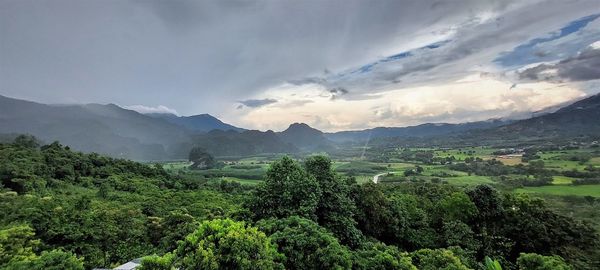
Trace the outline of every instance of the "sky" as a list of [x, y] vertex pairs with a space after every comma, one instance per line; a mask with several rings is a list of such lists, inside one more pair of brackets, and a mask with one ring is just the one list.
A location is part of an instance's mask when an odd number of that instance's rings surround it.
[[278, 131], [295, 122], [303, 122], [325, 131], [353, 130], [382, 126], [405, 126], [431, 122], [455, 123], [500, 118], [522, 118], [549, 107], [556, 106], [600, 92], [600, 4], [598, 0], [435, 0], [381, 0], [377, 1], [349, 0], [262, 1], [112, 0], [0, 0], [0, 95], [46, 103], [68, 104], [79, 103], [112, 103], [144, 113], [161, 112], [188, 115], [209, 113], [228, 123], [246, 128]]

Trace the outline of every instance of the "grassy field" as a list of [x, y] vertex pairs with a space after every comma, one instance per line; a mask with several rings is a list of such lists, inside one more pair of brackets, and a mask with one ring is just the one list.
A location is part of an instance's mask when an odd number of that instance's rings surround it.
[[574, 179], [574, 178], [563, 176], [553, 176], [553, 179], [552, 184], [557, 185], [564, 185], [571, 184]]
[[485, 159], [493, 157], [492, 153], [498, 149], [480, 147], [464, 147], [466, 148], [454, 149], [434, 150], [434, 156], [441, 157], [448, 157], [453, 156], [459, 160], [463, 160], [468, 157], [479, 157]]
[[465, 186], [469, 186], [483, 184], [493, 184], [494, 182], [490, 177], [486, 176], [478, 176], [472, 175], [470, 176], [466, 175], [464, 176], [452, 177], [444, 178], [447, 182], [454, 185]]
[[565, 185], [550, 185], [552, 186], [529, 187], [520, 188], [515, 190], [515, 192], [526, 193], [538, 193], [555, 195], [564, 196], [570, 196], [568, 195], [577, 196], [585, 196], [600, 197], [600, 185], [581, 185], [577, 186]]
[[571, 160], [569, 160], [569, 157], [574, 155], [581, 154], [586, 154], [592, 156], [597, 155], [597, 153], [594, 153], [589, 150], [566, 150], [564, 151], [554, 151], [544, 152], [540, 154], [541, 160], [543, 160], [546, 168], [561, 171], [574, 170], [584, 170], [587, 166], [591, 165], [596, 167], [600, 167], [600, 157], [593, 157], [586, 162], [582, 162]]

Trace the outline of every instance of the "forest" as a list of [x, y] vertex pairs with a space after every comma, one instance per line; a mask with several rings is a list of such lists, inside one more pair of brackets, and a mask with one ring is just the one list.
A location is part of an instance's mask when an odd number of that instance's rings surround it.
[[[469, 157], [470, 152], [462, 150], [466, 158], [435, 157], [422, 150], [403, 150], [396, 156], [419, 161], [420, 166], [405, 167], [401, 175], [388, 173], [377, 183], [361, 180], [360, 173], [390, 168], [384, 164], [368, 167], [355, 162], [341, 163], [325, 155], [311, 155], [300, 158], [280, 156], [250, 165], [238, 164], [219, 169], [197, 170], [176, 167], [172, 164], [148, 164], [73, 151], [57, 142], [42, 146], [32, 136], [18, 136], [13, 142], [0, 144], [0, 269], [78, 269], [111, 268], [141, 257], [139, 269], [482, 269], [599, 269], [600, 241], [597, 230], [591, 222], [559, 212], [544, 199], [525, 192], [513, 192], [494, 184], [457, 185], [442, 181], [418, 179], [434, 173], [439, 178], [453, 179], [452, 172], [479, 175], [523, 175], [525, 181], [538, 181], [553, 171], [536, 162], [511, 167], [500, 162]], [[239, 170], [265, 168], [261, 179], [247, 182], [216, 175], [215, 171], [227, 172], [233, 166]], [[428, 166], [434, 163], [452, 163], [446, 176]], [[213, 170], [213, 175], [200, 173]]]

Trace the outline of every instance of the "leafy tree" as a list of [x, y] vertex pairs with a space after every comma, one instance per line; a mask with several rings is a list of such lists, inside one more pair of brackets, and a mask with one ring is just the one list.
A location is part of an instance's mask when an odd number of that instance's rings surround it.
[[14, 144], [21, 147], [30, 148], [38, 148], [40, 145], [38, 141], [34, 136], [30, 135], [18, 135], [14, 140]]
[[468, 268], [461, 262], [459, 258], [454, 255], [450, 250], [442, 249], [421, 249], [411, 254], [413, 262], [417, 267], [418, 269], [425, 270], [437, 270], [441, 269], [448, 270], [468, 270]]
[[254, 194], [253, 198], [249, 203], [249, 207], [254, 213], [257, 218], [266, 218], [270, 217], [283, 218], [296, 215], [316, 220], [316, 211], [321, 193], [318, 183], [313, 176], [309, 175], [299, 164], [288, 157], [283, 158], [273, 163], [267, 172], [265, 181], [259, 184]]
[[350, 187], [347, 182], [342, 179], [335, 174], [331, 166], [331, 160], [324, 156], [313, 156], [306, 160], [304, 165], [308, 173], [316, 179], [322, 192], [316, 210], [316, 214], [318, 223], [332, 231], [337, 238], [343, 243], [354, 247], [358, 245], [362, 237], [362, 233], [356, 227], [357, 223], [353, 218], [356, 207], [350, 196]]
[[12, 261], [22, 261], [34, 259], [36, 256], [34, 251], [40, 245], [40, 241], [34, 238], [35, 234], [32, 228], [27, 225], [19, 225], [0, 230], [0, 267], [7, 264]]
[[179, 243], [179, 246], [175, 252], [175, 266], [184, 269], [282, 269], [280, 262], [281, 256], [277, 251], [275, 247], [264, 233], [259, 231], [254, 227], [247, 226], [242, 222], [238, 222], [228, 219], [223, 220], [217, 219], [216, 220], [206, 221], [201, 224], [198, 229], [189, 235]]
[[310, 220], [296, 216], [284, 219], [276, 219], [262, 220], [257, 225], [262, 231], [266, 232], [277, 246], [280, 253], [284, 254], [286, 258], [284, 262], [286, 269], [316, 269], [320, 268], [331, 269], [348, 269], [351, 265], [351, 260], [349, 251], [343, 246], [339, 244], [337, 239], [331, 234], [314, 222]]
[[207, 152], [204, 148], [199, 147], [195, 147], [190, 150], [189, 157], [189, 161], [194, 163], [191, 166], [192, 169], [209, 169], [215, 166], [216, 162], [213, 156]]
[[455, 192], [450, 195], [444, 198], [438, 203], [439, 212], [441, 212], [444, 220], [450, 221], [451, 220], [456, 220], [464, 222], [468, 222], [477, 215], [478, 211], [476, 206], [464, 192]]
[[83, 270], [84, 268], [83, 259], [78, 259], [76, 256], [69, 252], [65, 252], [60, 250], [53, 250], [51, 251], [45, 251], [38, 257], [28, 259], [21, 261], [14, 261], [8, 264], [5, 269], [10, 270]]
[[564, 259], [559, 256], [543, 256], [538, 254], [532, 253], [521, 253], [517, 260], [517, 264], [519, 268], [525, 270], [570, 270], [573, 268], [567, 264]]
[[354, 193], [357, 209], [356, 220], [361, 231], [366, 235], [385, 241], [385, 239], [393, 239], [395, 233], [392, 229], [397, 227], [398, 223], [397, 217], [393, 216], [390, 210], [391, 201], [390, 201], [383, 192], [381, 186], [373, 183], [365, 183], [357, 188]]
[[407, 253], [400, 252], [396, 246], [387, 246], [381, 243], [369, 243], [371, 242], [365, 244], [362, 248], [353, 252], [353, 264], [352, 269], [361, 270], [385, 270], [389, 269], [408, 270], [418, 270], [412, 263], [411, 259]]
[[155, 255], [143, 257], [141, 261], [141, 265], [136, 270], [173, 270], [177, 269], [173, 266], [174, 262], [174, 255], [171, 253], [167, 253], [166, 255], [160, 256]]
[[442, 231], [444, 240], [446, 246], [459, 246], [468, 250], [475, 251], [479, 250], [481, 248], [481, 244], [476, 238], [474, 233], [470, 227], [466, 224], [460, 221], [449, 221], [443, 223]]

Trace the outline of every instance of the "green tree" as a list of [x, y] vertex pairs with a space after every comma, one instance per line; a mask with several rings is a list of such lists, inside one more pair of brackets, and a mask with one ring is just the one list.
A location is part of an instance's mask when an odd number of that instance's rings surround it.
[[34, 238], [35, 234], [32, 228], [27, 225], [19, 225], [0, 230], [0, 268], [12, 261], [25, 261], [35, 259], [36, 256], [34, 250], [40, 245], [40, 241]]
[[59, 250], [53, 250], [51, 251], [44, 251], [40, 256], [21, 261], [14, 261], [8, 264], [5, 269], [8, 270], [84, 270], [83, 259], [79, 259], [74, 255], [72, 253]]
[[346, 181], [335, 174], [331, 166], [331, 161], [328, 157], [322, 156], [312, 156], [307, 159], [304, 164], [307, 172], [317, 180], [322, 193], [317, 206], [316, 213], [318, 223], [333, 232], [336, 237], [343, 243], [353, 247], [357, 246], [361, 242], [362, 234], [357, 228], [357, 222], [353, 219], [356, 208], [350, 196], [350, 187]]
[[176, 260], [175, 266], [184, 269], [283, 269], [279, 262], [282, 258], [270, 240], [264, 233], [259, 231], [254, 227], [247, 226], [242, 222], [238, 222], [228, 219], [223, 220], [217, 219], [216, 220], [206, 221], [201, 224], [198, 229], [189, 235], [179, 243], [179, 246], [175, 252]]
[[166, 255], [160, 256], [155, 255], [143, 257], [140, 266], [136, 270], [173, 270], [177, 269], [173, 266], [174, 262], [174, 255], [171, 253], [167, 253]]
[[310, 220], [296, 216], [284, 219], [270, 219], [260, 221], [257, 225], [262, 231], [266, 232], [277, 246], [280, 253], [284, 254], [286, 257], [284, 264], [287, 269], [316, 269], [320, 268], [329, 269], [348, 269], [351, 265], [351, 260], [349, 251], [343, 246], [339, 244], [337, 239], [331, 234], [314, 222]]
[[411, 254], [412, 259], [417, 268], [421, 270], [468, 270], [468, 268], [461, 262], [459, 258], [454, 255], [450, 250], [444, 249], [421, 249]]
[[412, 263], [411, 259], [407, 253], [400, 252], [396, 246], [387, 246], [381, 243], [370, 243], [365, 243], [365, 244], [362, 248], [353, 252], [353, 264], [352, 269], [359, 270], [386, 270], [390, 269], [405, 270], [418, 270]]
[[268, 218], [270, 217], [283, 218], [296, 215], [316, 220], [315, 212], [321, 195], [321, 191], [318, 183], [313, 176], [309, 175], [299, 164], [288, 157], [285, 157], [273, 163], [267, 171], [265, 181], [259, 184], [248, 206], [254, 213], [257, 218]]
[[543, 256], [538, 254], [532, 253], [521, 253], [517, 260], [517, 264], [519, 268], [525, 270], [570, 270], [573, 268], [567, 264], [564, 259], [559, 256]]
[[30, 135], [18, 135], [14, 140], [14, 144], [21, 147], [30, 148], [37, 148], [40, 146], [37, 140], [34, 136]]
[[441, 215], [445, 221], [450, 221], [455, 220], [464, 222], [468, 222], [477, 215], [478, 210], [474, 203], [470, 199], [465, 193], [461, 192], [455, 192], [445, 197], [438, 203], [438, 211], [443, 214]]
[[370, 182], [359, 186], [354, 193], [357, 210], [356, 218], [359, 228], [364, 234], [381, 240], [394, 238], [395, 232], [389, 228], [397, 228], [398, 224], [398, 217], [393, 216], [390, 210], [389, 211], [391, 203], [390, 201], [383, 192], [381, 186]]
[[198, 147], [193, 147], [190, 151], [188, 158], [189, 161], [194, 163], [191, 166], [192, 169], [207, 169], [211, 168], [215, 166], [216, 162], [213, 156], [207, 152], [204, 148]]

